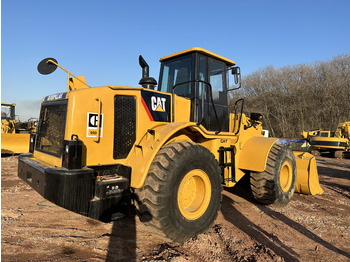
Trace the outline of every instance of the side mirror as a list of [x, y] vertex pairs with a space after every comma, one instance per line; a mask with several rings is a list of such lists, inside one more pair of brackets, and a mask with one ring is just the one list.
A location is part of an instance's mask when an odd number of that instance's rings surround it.
[[234, 80], [236, 85], [240, 82], [241, 78], [241, 76], [240, 67], [233, 67], [231, 70], [232, 75], [234, 75]]
[[[53, 73], [57, 68], [57, 64], [57, 60], [53, 58], [48, 58], [44, 59], [39, 63], [37, 68], [40, 74], [46, 75], [49, 74]], [[56, 64], [52, 63], [51, 61], [55, 62]]]

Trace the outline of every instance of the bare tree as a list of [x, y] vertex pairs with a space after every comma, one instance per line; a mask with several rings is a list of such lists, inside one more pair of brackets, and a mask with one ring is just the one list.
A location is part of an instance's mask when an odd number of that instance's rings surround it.
[[269, 66], [244, 77], [242, 81], [242, 90], [236, 94], [240, 97], [245, 97], [245, 113], [258, 112], [264, 114], [264, 128], [270, 130], [271, 135], [277, 137], [299, 137], [301, 131], [306, 130], [318, 129], [320, 128], [334, 130], [340, 122], [350, 121], [350, 55], [340, 55], [329, 61], [317, 62], [311, 65], [302, 64], [304, 65], [289, 66], [276, 69], [272, 66]]

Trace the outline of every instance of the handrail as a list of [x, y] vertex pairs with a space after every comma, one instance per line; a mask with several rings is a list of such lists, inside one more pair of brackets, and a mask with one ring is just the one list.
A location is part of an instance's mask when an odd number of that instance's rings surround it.
[[[241, 125], [243, 111], [244, 105], [244, 98], [240, 98], [242, 99], [239, 99], [235, 102], [234, 107], [234, 121], [233, 119], [234, 124], [233, 129], [232, 131], [235, 135], [239, 133]], [[241, 100], [242, 102], [240, 114], [238, 126], [237, 132], [235, 132], [236, 125], [237, 109], [237, 105]]]
[[101, 131], [100, 126], [101, 110], [101, 99], [99, 98], [94, 99], [97, 101], [98, 101], [98, 112], [97, 127], [97, 139], [93, 141], [95, 142], [98, 143], [100, 142], [100, 135]]
[[[218, 118], [215, 106], [213, 99], [212, 92], [212, 87], [210, 83], [202, 80], [190, 80], [185, 82], [179, 83], [173, 86], [172, 91], [173, 98], [172, 111], [172, 122], [174, 122], [175, 116], [175, 99], [174, 92], [175, 88], [181, 85], [194, 82], [197, 83], [203, 83], [208, 85], [209, 87], [211, 102], [214, 112], [219, 129], [220, 130], [215, 133], [217, 134], [221, 132], [221, 127]], [[202, 122], [204, 118], [203, 115], [203, 111], [202, 113], [202, 120], [198, 123], [201, 123]], [[202, 101], [202, 105], [204, 103], [203, 99]]]

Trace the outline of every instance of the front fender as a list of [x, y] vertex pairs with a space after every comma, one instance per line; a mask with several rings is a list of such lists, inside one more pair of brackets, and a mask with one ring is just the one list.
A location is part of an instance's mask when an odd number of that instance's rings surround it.
[[247, 170], [257, 172], [263, 172], [266, 168], [266, 164], [269, 153], [272, 147], [278, 140], [277, 138], [256, 137], [252, 137], [243, 144], [244, 145], [239, 144], [236, 152], [236, 155], [238, 164], [237, 168], [243, 170]]

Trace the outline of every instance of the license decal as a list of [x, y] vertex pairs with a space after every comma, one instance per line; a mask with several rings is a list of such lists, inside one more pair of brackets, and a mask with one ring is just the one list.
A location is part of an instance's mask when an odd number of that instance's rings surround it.
[[[97, 137], [98, 131], [97, 127], [98, 123], [98, 113], [94, 113], [88, 112], [87, 115], [87, 137]], [[100, 114], [100, 137], [104, 136], [103, 135], [103, 114]]]

